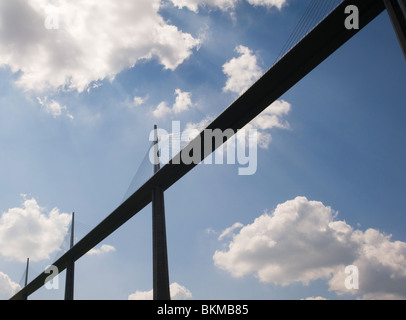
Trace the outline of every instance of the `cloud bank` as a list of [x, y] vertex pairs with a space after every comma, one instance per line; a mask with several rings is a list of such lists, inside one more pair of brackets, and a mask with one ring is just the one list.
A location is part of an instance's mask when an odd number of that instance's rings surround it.
[[[272, 213], [266, 212], [255, 220], [252, 224], [245, 225], [235, 234], [225, 250], [217, 250], [213, 256], [214, 263], [218, 267], [227, 271], [235, 277], [241, 277], [252, 273], [262, 282], [285, 286], [295, 283], [301, 283], [306, 285], [315, 280], [322, 279], [328, 280], [329, 290], [339, 294], [352, 294], [364, 299], [376, 299], [393, 298], [406, 299], [406, 242], [392, 241], [390, 235], [386, 235], [374, 229], [369, 229], [365, 231], [355, 230], [344, 221], [336, 219], [338, 213], [331, 208], [318, 201], [310, 201], [304, 197], [298, 197], [294, 199], [278, 205]], [[358, 267], [360, 281], [358, 290], [349, 290], [344, 286], [347, 275], [344, 268], [349, 265], [354, 265]]]
[[21, 207], [11, 208], [0, 216], [0, 254], [7, 259], [25, 262], [28, 256], [32, 262], [49, 259], [51, 254], [59, 250], [59, 248], [68, 230], [68, 226], [71, 220], [71, 215], [66, 213], [60, 213], [59, 208], [54, 208], [47, 213], [45, 208], [40, 207], [34, 198], [27, 199], [25, 197]]
[[159, 15], [161, 0], [91, 0], [87, 1], [75, 0], [62, 0], [55, 2], [44, 0], [2, 0], [0, 6], [0, 66], [8, 66], [14, 73], [18, 73], [17, 85], [25, 90], [38, 92], [63, 90], [75, 90], [81, 92], [87, 89], [93, 82], [107, 78], [111, 80], [120, 72], [142, 61], [155, 59], [166, 69], [174, 70], [199, 46], [200, 40], [168, 23]]

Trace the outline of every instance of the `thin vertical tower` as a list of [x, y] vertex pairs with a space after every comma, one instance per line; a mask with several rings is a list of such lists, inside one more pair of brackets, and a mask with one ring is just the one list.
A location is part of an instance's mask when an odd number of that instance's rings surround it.
[[26, 287], [28, 283], [28, 279], [29, 263], [29, 258], [27, 258], [26, 268], [25, 279], [25, 285]]
[[[153, 236], [153, 300], [170, 300], [169, 277], [167, 251], [166, 230], [164, 200], [164, 192], [161, 186], [154, 186], [152, 192], [152, 214]], [[154, 174], [160, 170], [157, 126], [154, 124]]]
[[[65, 294], [65, 300], [74, 300], [74, 275], [75, 263], [73, 259], [70, 259], [67, 264], [66, 273]], [[72, 216], [71, 227], [70, 244], [70, 248], [72, 248], [74, 244], [74, 217], [75, 213], [73, 211]]]
[[[24, 286], [27, 286], [28, 282], [28, 278], [29, 266], [29, 258], [27, 258], [26, 268], [25, 277], [25, 281]], [[27, 300], [28, 299], [28, 295], [25, 295], [23, 298], [23, 300]]]

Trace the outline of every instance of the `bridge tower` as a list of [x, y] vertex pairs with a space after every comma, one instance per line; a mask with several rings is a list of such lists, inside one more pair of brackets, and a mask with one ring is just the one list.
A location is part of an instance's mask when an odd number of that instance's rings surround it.
[[[166, 230], [164, 200], [164, 192], [162, 186], [157, 185], [152, 188], [152, 215], [153, 237], [153, 300], [170, 300], [169, 277], [167, 251]], [[157, 126], [154, 125], [154, 174], [160, 170]]]
[[[74, 300], [74, 276], [75, 262], [73, 259], [69, 259], [67, 263], [66, 273], [65, 292], [65, 300]], [[70, 248], [72, 248], [74, 244], [74, 217], [75, 213], [73, 211], [72, 216], [71, 226], [70, 243]]]

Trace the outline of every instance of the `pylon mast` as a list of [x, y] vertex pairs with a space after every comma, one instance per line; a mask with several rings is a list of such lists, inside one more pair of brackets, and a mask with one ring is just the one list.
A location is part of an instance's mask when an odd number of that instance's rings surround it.
[[[28, 279], [29, 265], [29, 258], [27, 258], [26, 268], [25, 277], [25, 281], [24, 286], [26, 287], [28, 283]], [[24, 295], [23, 300], [28, 300], [28, 295]]]
[[[67, 263], [66, 273], [65, 294], [65, 300], [74, 300], [74, 277], [75, 261], [71, 258]], [[74, 217], [75, 213], [73, 211], [72, 215], [71, 228], [70, 243], [70, 247], [71, 249], [74, 245]]]
[[[170, 300], [169, 280], [169, 276], [167, 252], [166, 229], [165, 219], [164, 196], [164, 192], [162, 186], [154, 186], [152, 190], [152, 214], [153, 236], [153, 300]], [[155, 124], [154, 129], [154, 174], [160, 170], [159, 157], [158, 137], [157, 132], [157, 127]]]

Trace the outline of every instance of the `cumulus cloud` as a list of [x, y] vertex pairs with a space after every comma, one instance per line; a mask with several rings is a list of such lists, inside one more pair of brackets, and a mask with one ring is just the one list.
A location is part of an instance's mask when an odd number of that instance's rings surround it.
[[[353, 232], [352, 237], [354, 241], [360, 244], [359, 253], [352, 264], [359, 269], [359, 289], [364, 294], [361, 299], [406, 299], [406, 243], [399, 241], [391, 241], [391, 236], [383, 234], [374, 229], [369, 229], [364, 232], [358, 230]], [[329, 289], [339, 294], [343, 294], [348, 293], [343, 284], [347, 275], [341, 267], [333, 276], [329, 281]], [[356, 294], [356, 290], [351, 290], [351, 293]]]
[[[251, 224], [243, 227], [230, 243], [227, 251], [216, 251], [213, 258], [216, 265], [227, 270], [237, 277], [254, 272], [262, 282], [270, 282], [281, 285], [286, 285], [296, 282], [308, 283], [312, 280], [329, 276], [335, 266], [341, 262], [349, 263], [354, 257], [346, 242], [336, 241], [336, 230], [329, 227], [335, 214], [330, 207], [325, 207], [321, 202], [309, 201], [302, 196], [282, 204], [278, 205], [273, 214], [265, 213], [259, 217]], [[318, 245], [317, 250], [312, 250], [312, 245]]]
[[90, 255], [102, 255], [107, 253], [116, 251], [115, 247], [110, 245], [104, 244], [99, 248], [94, 248], [88, 251], [87, 254]]
[[[343, 220], [336, 220], [338, 213], [331, 208], [318, 201], [310, 201], [304, 197], [299, 197], [278, 205], [272, 213], [266, 212], [252, 223], [242, 227], [238, 234], [234, 235], [226, 250], [217, 250], [213, 256], [215, 265], [229, 272], [236, 277], [254, 273], [260, 281], [285, 286], [295, 283], [309, 284], [312, 280], [323, 279], [328, 281], [329, 289], [339, 294], [355, 294], [362, 298], [385, 298], [389, 297], [406, 298], [406, 242], [392, 241], [390, 235], [385, 235], [374, 229], [369, 229], [365, 231], [355, 230]], [[344, 286], [347, 275], [344, 268], [349, 265], [355, 265], [359, 270], [359, 290], [349, 290]]]
[[[196, 13], [198, 12], [198, 7], [211, 7], [220, 9], [226, 11], [234, 9], [236, 5], [241, 1], [239, 0], [171, 0], [174, 5], [179, 8], [186, 8]], [[255, 6], [276, 7], [280, 9], [286, 4], [287, 0], [247, 0], [248, 3]]]
[[192, 102], [191, 97], [191, 93], [189, 92], [184, 92], [183, 93], [181, 89], [176, 89], [175, 92], [176, 97], [173, 105], [172, 108], [168, 106], [166, 102], [161, 102], [156, 108], [153, 112], [153, 116], [157, 118], [163, 118], [169, 115], [174, 114], [179, 114], [188, 110], [194, 105]]
[[112, 80], [117, 74], [141, 61], [155, 59], [166, 69], [176, 69], [200, 44], [199, 40], [165, 21], [159, 13], [161, 0], [124, 0], [120, 1], [110, 0], [61, 0], [52, 4], [47, 0], [2, 0], [0, 6], [0, 66], [9, 66], [12, 71], [18, 74], [17, 85], [24, 89], [38, 92], [61, 89], [84, 91], [93, 83], [106, 78]]
[[10, 298], [16, 293], [21, 290], [21, 288], [19, 284], [15, 283], [11, 280], [9, 276], [1, 272], [0, 273], [0, 300], [7, 300]]
[[[182, 286], [175, 282], [170, 285], [170, 295], [172, 300], [182, 300], [191, 299], [192, 297], [192, 293], [186, 287]], [[149, 290], [151, 291], [137, 291], [134, 293], [129, 295], [128, 299], [131, 300], [153, 300], [153, 290]]]
[[239, 55], [239, 57], [235, 57], [230, 60], [223, 65], [223, 73], [227, 76], [227, 80], [225, 85], [223, 91], [227, 92], [228, 91], [236, 93], [241, 94], [245, 91], [257, 80], [258, 80], [263, 73], [262, 69], [258, 65], [258, 61], [257, 57], [250, 48], [240, 45], [235, 48], [235, 50]]
[[71, 215], [66, 213], [60, 213], [58, 208], [54, 208], [47, 214], [46, 209], [39, 206], [37, 202], [34, 198], [28, 199], [24, 198], [22, 206], [13, 208], [2, 214], [0, 218], [0, 254], [7, 259], [23, 262], [29, 257], [31, 261], [38, 261], [50, 258], [50, 254], [57, 252], [68, 230], [68, 226], [71, 220]]

